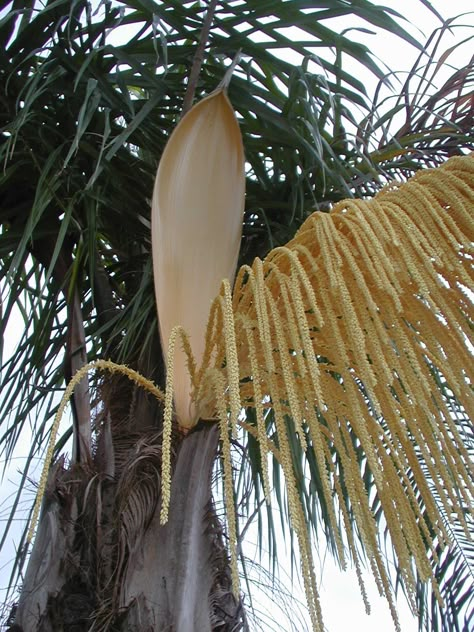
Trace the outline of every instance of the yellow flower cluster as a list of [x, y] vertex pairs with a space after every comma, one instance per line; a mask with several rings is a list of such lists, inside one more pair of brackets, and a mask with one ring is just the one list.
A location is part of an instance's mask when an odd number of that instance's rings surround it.
[[[350, 555], [354, 561], [364, 602], [369, 610], [350, 518], [352, 514], [380, 592], [387, 597], [395, 624], [399, 627], [388, 575], [378, 543], [378, 528], [361, 470], [369, 468], [411, 602], [415, 608], [415, 573], [435, 583], [426, 547], [435, 556], [436, 545], [449, 542], [448, 532], [428, 485], [426, 471], [447, 516], [467, 528], [463, 507], [473, 505], [474, 485], [472, 464], [449, 408], [446, 394], [460, 402], [469, 417], [474, 414], [472, 344], [469, 337], [472, 322], [474, 203], [474, 155], [453, 158], [439, 169], [421, 172], [405, 185], [391, 185], [370, 201], [347, 200], [337, 204], [330, 214], [314, 213], [291, 242], [239, 271], [232, 296], [227, 280], [211, 306], [201, 366], [196, 368], [188, 337], [181, 327], [172, 328], [168, 346], [166, 395], [131, 369], [102, 360], [83, 367], [67, 387], [55, 420], [29, 537], [35, 526], [60, 418], [73, 389], [91, 368], [121, 371], [165, 402], [161, 521], [166, 522], [170, 498], [171, 476], [170, 460], [173, 405], [173, 365], [178, 337], [185, 356], [193, 392], [191, 402], [204, 418], [219, 418], [223, 448], [224, 485], [234, 591], [238, 592], [237, 523], [234, 504], [229, 429], [234, 433], [238, 424], [259, 441], [266, 500], [270, 502], [268, 451], [279, 461], [284, 472], [291, 523], [297, 536], [307, 599], [315, 631], [324, 630], [315, 577], [310, 535], [298, 490], [291, 445], [295, 435], [304, 453], [311, 450], [340, 559], [345, 564], [339, 516], [345, 527]], [[255, 409], [255, 426], [242, 416], [245, 408]], [[272, 411], [272, 440], [267, 435], [268, 411]]]
[[[196, 398], [215, 403], [216, 415], [222, 417], [223, 395], [236, 423], [236, 375], [240, 380], [240, 407], [255, 407], [257, 420], [251, 432], [260, 442], [266, 496], [270, 495], [267, 464], [268, 444], [265, 426], [266, 410], [273, 409], [279, 457], [286, 479], [291, 520], [298, 537], [308, 600], [316, 630], [322, 628], [307, 530], [296, 487], [288, 432], [295, 433], [303, 450], [313, 451], [340, 558], [344, 560], [337, 515], [341, 512], [350, 535], [348, 511], [353, 513], [381, 593], [387, 596], [395, 622], [396, 614], [388, 576], [377, 541], [377, 525], [366, 491], [355, 446], [359, 445], [370, 468], [406, 585], [414, 605], [415, 578], [412, 561], [422, 578], [434, 580], [425, 547], [448, 541], [446, 530], [430, 491], [419, 457], [428, 471], [447, 515], [466, 525], [458, 494], [466, 507], [472, 503], [474, 487], [469, 457], [438, 384], [442, 382], [472, 416], [472, 357], [469, 339], [473, 292], [472, 261], [474, 186], [474, 156], [453, 158], [439, 169], [421, 172], [405, 185], [392, 185], [369, 201], [346, 200], [338, 204], [330, 214], [314, 213], [291, 242], [239, 271], [234, 289], [232, 315], [228, 305], [229, 289], [225, 283], [211, 310], [203, 363], [196, 386]], [[359, 568], [355, 544], [349, 534], [349, 549]], [[341, 476], [350, 499], [348, 506], [342, 491]], [[220, 371], [224, 381], [216, 379], [215, 370]]]

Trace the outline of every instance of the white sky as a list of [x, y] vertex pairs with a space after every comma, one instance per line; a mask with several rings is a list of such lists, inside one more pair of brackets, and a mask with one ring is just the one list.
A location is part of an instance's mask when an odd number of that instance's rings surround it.
[[[371, 616], [365, 615], [364, 608], [354, 571], [340, 572], [322, 549], [319, 553], [321, 565], [318, 569], [319, 580], [321, 584], [322, 609], [326, 627], [328, 632], [344, 632], [348, 629], [367, 632], [383, 632], [392, 630], [393, 626], [386, 601], [378, 596], [377, 591], [369, 575], [366, 579], [366, 587], [372, 610]], [[373, 52], [393, 70], [409, 71], [417, 56], [417, 51], [407, 44], [402, 43], [399, 39], [384, 33], [372, 36], [365, 34], [359, 36], [363, 42], [370, 46]], [[380, 4], [391, 7], [409, 19], [426, 36], [439, 25], [434, 16], [416, 0], [380, 0]], [[432, 5], [446, 18], [474, 10], [473, 0], [432, 0]], [[6, 516], [6, 511], [10, 503], [9, 496], [14, 490], [18, 476], [15, 472], [19, 466], [13, 460], [13, 466], [2, 480], [0, 495], [0, 525]], [[12, 539], [0, 556], [0, 604], [3, 600], [3, 590], [7, 585], [10, 571], [9, 562], [14, 554], [14, 544]], [[440, 53], [473, 33], [474, 13], [460, 21], [472, 28], [455, 29], [453, 35], [446, 34]], [[403, 597], [397, 602], [403, 632], [417, 632], [417, 623], [410, 613]], [[462, 54], [452, 55], [448, 61], [459, 67], [465, 64], [473, 49], [465, 46]], [[368, 74], [365, 79], [369, 94], [373, 91], [376, 83]], [[411, 31], [422, 43], [426, 38], [412, 26]], [[355, 26], [346, 22], [340, 27]], [[14, 343], [10, 336], [9, 343]], [[16, 457], [23, 456], [17, 452]]]

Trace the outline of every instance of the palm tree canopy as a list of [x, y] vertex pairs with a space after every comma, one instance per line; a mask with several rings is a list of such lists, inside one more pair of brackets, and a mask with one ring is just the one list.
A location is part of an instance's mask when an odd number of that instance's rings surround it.
[[[468, 352], [464, 336], [471, 303], [453, 292], [468, 287], [470, 232], [464, 215], [473, 180], [456, 176], [455, 169], [466, 172], [472, 167], [447, 167], [443, 174], [464, 181], [459, 205], [433, 192], [442, 220], [426, 207], [423, 228], [386, 191], [370, 208], [385, 211], [367, 213], [354, 201], [326, 214], [340, 199], [371, 197], [395, 176], [404, 181], [424, 166], [435, 166], [473, 148], [472, 65], [455, 71], [439, 90], [429, 92], [426, 81], [411, 88], [425, 68], [438, 68], [435, 56], [443, 30], [424, 47], [409, 34], [397, 12], [366, 1], [218, 2], [202, 68], [195, 89], [196, 98], [212, 93], [224, 76], [231, 59], [242, 53], [228, 92], [242, 131], [247, 166], [246, 199], [239, 264], [246, 265], [272, 251], [265, 263], [241, 269], [230, 311], [230, 293], [224, 288], [215, 305], [207, 342], [216, 349], [206, 377], [195, 383], [201, 398], [214, 402], [216, 385], [228, 383], [234, 424], [242, 403], [248, 405], [241, 478], [254, 488], [239, 507], [251, 514], [273, 483], [282, 511], [288, 511], [280, 471], [295, 488], [287, 497], [296, 526], [323, 533], [342, 562], [344, 546], [352, 556], [359, 543], [379, 537], [374, 529], [384, 524], [381, 516], [397, 510], [384, 498], [381, 471], [404, 471], [399, 483], [409, 493], [404, 503], [418, 502], [425, 530], [420, 543], [405, 522], [393, 539], [398, 558], [431, 549], [430, 565], [445, 588], [453, 617], [465, 607], [469, 584], [448, 587], [452, 567], [464, 578], [473, 573], [458, 560], [473, 554], [464, 529], [454, 525], [434, 535], [435, 507], [447, 522], [454, 507], [453, 491], [437, 481], [431, 453], [437, 453], [446, 471], [467, 483], [466, 464], [474, 440], [468, 414]], [[2, 335], [20, 310], [24, 332], [14, 352], [2, 364], [1, 449], [8, 462], [30, 418], [34, 417], [31, 448], [1, 544], [5, 543], [32, 464], [47, 443], [62, 386], [87, 359], [109, 358], [137, 369], [163, 387], [165, 382], [156, 318], [151, 259], [150, 206], [154, 175], [168, 138], [178, 122], [207, 7], [191, 2], [125, 2], [94, 5], [84, 0], [45, 2], [44, 6], [16, 1], [4, 4], [0, 24], [1, 130], [0, 219], [1, 223]], [[361, 83], [344, 64], [353, 58], [384, 81], [386, 75], [366, 46], [339, 32], [330, 20], [349, 14], [405, 40], [424, 53], [403, 88], [404, 100], [391, 107], [371, 103]], [[92, 412], [86, 391], [74, 397], [77, 453], [93, 450], [98, 430], [91, 431], [91, 415], [100, 413], [101, 381], [92, 381]], [[325, 406], [313, 409], [299, 389], [316, 370], [323, 380], [310, 385]], [[234, 347], [213, 334], [231, 313], [236, 334]], [[370, 504], [364, 510], [352, 502], [350, 471], [357, 471], [362, 482], [356, 492]], [[396, 400], [407, 426], [394, 428], [385, 402]], [[234, 352], [240, 369], [231, 380], [219, 362]], [[415, 423], [433, 414], [449, 422], [444, 431]], [[319, 251], [310, 251], [302, 271], [295, 258], [304, 257], [309, 236], [318, 235]], [[372, 365], [384, 340], [395, 364]], [[360, 429], [353, 428], [343, 409], [351, 404], [360, 412]], [[292, 50], [302, 62], [297, 66], [279, 56], [282, 49]], [[361, 529], [362, 512], [369, 511], [373, 526], [369, 535]], [[318, 316], [323, 306], [341, 312], [338, 321]], [[269, 330], [277, 342], [273, 356], [262, 345]], [[73, 432], [69, 427], [54, 446], [57, 457]], [[417, 273], [423, 268], [443, 282], [435, 287]], [[361, 293], [367, 305], [343, 294], [347, 286]], [[419, 370], [424, 377], [415, 392], [405, 392]], [[266, 298], [266, 317], [253, 294], [255, 287]], [[448, 630], [435, 601], [429, 611]], [[281, 310], [293, 325], [288, 328], [273, 315]], [[309, 265], [318, 270], [317, 281], [307, 279]], [[446, 367], [445, 342], [455, 344]], [[405, 112], [404, 124], [397, 128], [395, 112]], [[441, 438], [454, 447], [439, 455]], [[23, 562], [19, 556], [12, 575], [12, 586]], [[303, 549], [307, 578], [311, 578], [310, 562]], [[463, 507], [471, 499], [461, 483]], [[442, 553], [442, 537], [455, 544]], [[366, 239], [377, 248], [369, 254], [362, 242]], [[271, 379], [274, 358], [283, 363]], [[280, 349], [293, 350], [286, 365]], [[420, 581], [432, 571], [421, 564]], [[288, 26], [298, 28], [299, 37], [289, 36]], [[287, 249], [277, 250], [301, 229]], [[423, 188], [423, 175], [410, 186]], [[387, 216], [400, 223], [389, 229]], [[424, 494], [421, 472], [431, 495]], [[409, 586], [419, 578], [403, 576]], [[407, 412], [416, 399], [416, 415]], [[271, 552], [277, 548], [270, 529]], [[217, 401], [221, 414], [228, 402]], [[336, 417], [326, 411], [332, 401]]]

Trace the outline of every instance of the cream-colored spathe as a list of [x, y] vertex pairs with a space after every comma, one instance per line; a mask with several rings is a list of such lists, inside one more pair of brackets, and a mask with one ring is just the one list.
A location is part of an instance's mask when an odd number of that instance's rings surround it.
[[[183, 118], [173, 132], [162, 155], [156, 178], [152, 206], [152, 248], [156, 296], [162, 345], [166, 357], [169, 337], [174, 326], [181, 326], [188, 334], [191, 347], [198, 368], [204, 352], [206, 327], [211, 303], [218, 293], [222, 279], [227, 278], [233, 283], [241, 238], [245, 190], [244, 154], [240, 130], [232, 107], [224, 90], [218, 90], [193, 107]], [[180, 426], [188, 428], [195, 424], [200, 414], [192, 400], [192, 386], [185, 355], [180, 346], [176, 345], [173, 376], [175, 408]]]

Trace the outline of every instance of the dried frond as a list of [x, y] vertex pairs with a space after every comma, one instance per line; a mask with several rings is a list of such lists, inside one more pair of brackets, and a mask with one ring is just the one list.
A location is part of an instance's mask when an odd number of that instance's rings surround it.
[[133, 452], [128, 454], [128, 459], [122, 470], [118, 485], [120, 491], [118, 512], [120, 516], [121, 530], [120, 542], [122, 550], [134, 551], [140, 538], [146, 530], [154, 514], [157, 502], [161, 493], [161, 478], [160, 471], [161, 467], [162, 449], [159, 441], [160, 435], [149, 435], [141, 435], [134, 444]]
[[149, 392], [160, 401], [165, 401], [165, 394], [151, 381], [146, 378], [136, 371], [125, 365], [120, 365], [108, 360], [99, 360], [86, 364], [77, 371], [67, 386], [63, 395], [53, 422], [50, 437], [43, 467], [38, 486], [38, 490], [27, 536], [27, 541], [31, 543], [38, 519], [42, 501], [46, 487], [49, 469], [52, 462], [58, 430], [66, 407], [73, 393], [76, 386], [88, 375], [89, 371], [94, 370], [108, 371], [112, 373], [118, 373], [124, 375], [139, 386]]

